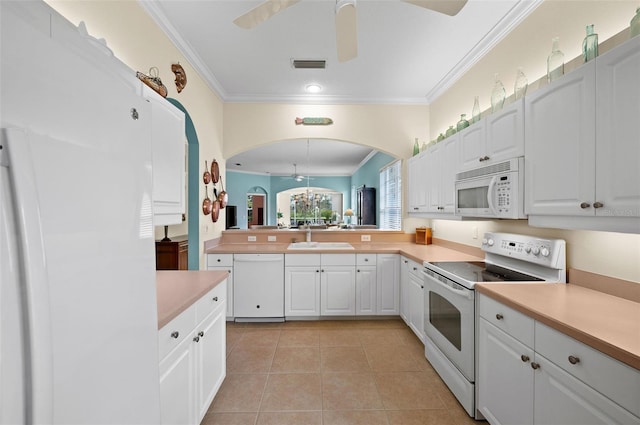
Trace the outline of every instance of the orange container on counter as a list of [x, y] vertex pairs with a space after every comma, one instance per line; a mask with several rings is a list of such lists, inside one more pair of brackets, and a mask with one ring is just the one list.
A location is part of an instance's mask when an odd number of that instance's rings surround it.
[[432, 244], [432, 229], [427, 227], [423, 228], [416, 228], [416, 244], [422, 244], [427, 245]]

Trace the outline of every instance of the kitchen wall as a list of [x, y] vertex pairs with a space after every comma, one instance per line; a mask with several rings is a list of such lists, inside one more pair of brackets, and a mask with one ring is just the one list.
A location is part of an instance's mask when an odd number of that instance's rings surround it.
[[[204, 161], [216, 158], [220, 164], [220, 171], [223, 176], [226, 169], [222, 151], [223, 129], [222, 125], [223, 103], [218, 96], [196, 72], [186, 59], [141, 7], [137, 1], [81, 1], [47, 0], [46, 2], [75, 25], [84, 20], [88, 31], [92, 36], [105, 39], [108, 46], [118, 58], [134, 70], [147, 73], [151, 67], [158, 67], [159, 75], [168, 90], [168, 97], [177, 99], [188, 111], [196, 129], [199, 140], [200, 162], [196, 168], [199, 175], [204, 171]], [[199, 247], [206, 240], [219, 236], [225, 225], [224, 213], [221, 213], [218, 223], [212, 223], [210, 217], [200, 214], [196, 217], [187, 217], [187, 220], [199, 220]], [[174, 81], [175, 77], [171, 70], [171, 64], [179, 62], [185, 70], [188, 84], [181, 93], [177, 93]], [[187, 234], [186, 223], [182, 225], [169, 226], [169, 236]], [[199, 205], [204, 198], [204, 188], [200, 184], [198, 193]], [[157, 228], [155, 237], [160, 240], [164, 235], [163, 228]], [[200, 253], [200, 268], [204, 268], [204, 256]]]

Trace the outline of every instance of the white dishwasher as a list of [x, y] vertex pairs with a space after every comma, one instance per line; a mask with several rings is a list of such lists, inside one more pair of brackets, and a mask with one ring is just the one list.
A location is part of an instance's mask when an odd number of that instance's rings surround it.
[[284, 321], [284, 254], [267, 254], [257, 253], [255, 254], [234, 254], [234, 313], [236, 321]]

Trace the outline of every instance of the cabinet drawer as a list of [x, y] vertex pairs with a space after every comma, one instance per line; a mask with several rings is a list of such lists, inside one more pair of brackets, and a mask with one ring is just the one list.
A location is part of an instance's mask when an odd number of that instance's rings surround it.
[[225, 281], [220, 283], [195, 303], [196, 313], [196, 323], [199, 323], [207, 317], [212, 312], [226, 301], [226, 289], [227, 281]]
[[411, 260], [408, 260], [408, 269], [410, 273], [419, 278], [421, 279], [425, 276], [422, 274], [422, 270], [424, 267], [420, 264]]
[[377, 258], [376, 254], [356, 254], [356, 264], [359, 266], [376, 265], [376, 262]]
[[207, 254], [207, 267], [229, 266], [233, 266], [233, 254]]
[[532, 348], [534, 341], [534, 320], [531, 318], [483, 294], [479, 294], [479, 315], [497, 327], [526, 345]]
[[337, 266], [341, 265], [348, 266], [355, 266], [356, 262], [356, 254], [321, 254], [321, 262], [322, 266], [336, 265]]
[[640, 395], [640, 371], [618, 361], [601, 352], [594, 349], [566, 335], [539, 322], [535, 322], [535, 331], [536, 351], [564, 370], [631, 412], [636, 416], [640, 416], [640, 406], [638, 402]]
[[159, 330], [159, 359], [161, 360], [175, 348], [191, 333], [196, 325], [196, 311], [195, 306], [192, 305]]
[[285, 266], [314, 266], [319, 267], [321, 260], [319, 252], [318, 254], [285, 254]]

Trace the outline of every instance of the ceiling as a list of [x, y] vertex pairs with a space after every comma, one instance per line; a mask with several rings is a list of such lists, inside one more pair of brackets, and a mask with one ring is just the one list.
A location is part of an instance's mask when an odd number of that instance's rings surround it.
[[[250, 30], [235, 26], [233, 20], [263, 2], [251, 0], [168, 0], [138, 1], [165, 32], [214, 91], [226, 102], [250, 102], [336, 104], [370, 103], [381, 104], [428, 104], [443, 92], [538, 5], [541, 0], [470, 0], [456, 16], [448, 16], [398, 0], [356, 0], [358, 56], [350, 61], [338, 63], [336, 51], [335, 18], [335, 0], [302, 0]], [[287, 165], [293, 174], [293, 162], [305, 164], [300, 159], [292, 157], [294, 145], [259, 149], [259, 158], [251, 153], [241, 154], [227, 160], [228, 169], [234, 169], [233, 163], [242, 163], [245, 171], [282, 174]], [[325, 175], [333, 166], [340, 175], [347, 171], [340, 163], [350, 158], [352, 171], [368, 153], [352, 145], [346, 145], [344, 151], [337, 145], [324, 141], [325, 153], [315, 149], [312, 162]], [[293, 69], [291, 59], [326, 59], [326, 69]], [[312, 83], [319, 84], [323, 89], [317, 94], [306, 94], [305, 87]]]

